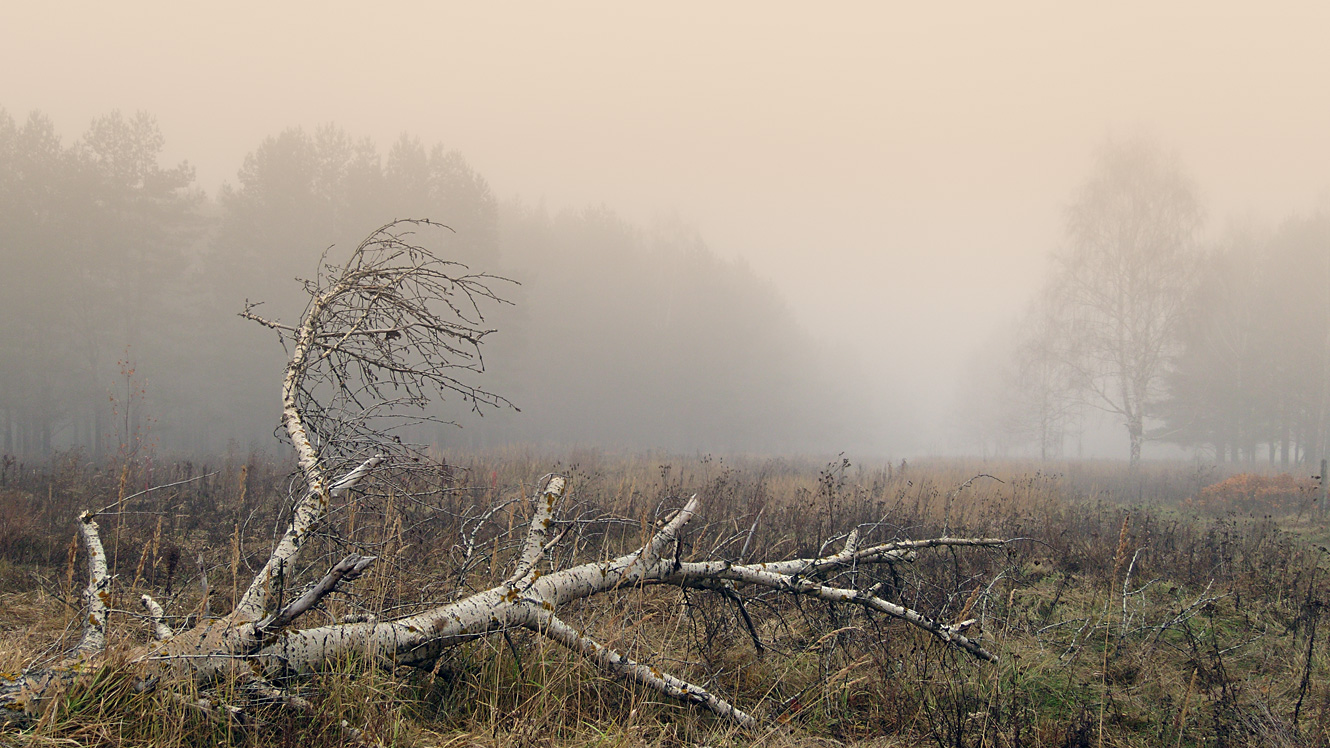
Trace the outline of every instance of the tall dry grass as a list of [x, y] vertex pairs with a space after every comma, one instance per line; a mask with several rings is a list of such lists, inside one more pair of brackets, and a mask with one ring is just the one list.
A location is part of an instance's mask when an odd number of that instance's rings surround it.
[[[555, 469], [571, 478], [562, 517], [580, 520], [550, 561], [558, 565], [615, 554], [642, 543], [661, 514], [697, 492], [704, 506], [687, 539], [692, 557], [780, 558], [826, 552], [856, 526], [876, 540], [971, 534], [1022, 538], [1001, 551], [934, 551], [900, 567], [857, 570], [846, 580], [950, 622], [976, 617], [985, 644], [1003, 658], [998, 666], [976, 663], [901, 623], [773, 593], [754, 594], [740, 607], [723, 598], [671, 589], [624, 589], [570, 607], [562, 616], [630, 655], [706, 685], [767, 720], [768, 730], [744, 736], [685, 706], [612, 679], [558, 648], [518, 630], [459, 647], [428, 671], [382, 670], [349, 660], [292, 685], [320, 705], [318, 719], [261, 709], [258, 727], [201, 717], [168, 694], [133, 695], [113, 663], [96, 683], [64, 698], [30, 733], [3, 738], [93, 745], [338, 744], [342, 719], [389, 743], [407, 745], [767, 745], [880, 744], [991, 745], [1321, 745], [1327, 742], [1330, 706], [1322, 613], [1327, 597], [1319, 528], [1307, 518], [1187, 514], [1184, 502], [1223, 476], [1195, 466], [1152, 465], [1133, 476], [1108, 463], [1055, 465], [938, 461], [866, 465], [837, 460], [613, 454], [584, 450], [550, 455], [517, 448], [443, 458], [412, 492], [372, 501], [360, 497], [335, 507], [327, 528], [301, 559], [311, 577], [354, 548], [380, 557], [368, 575], [311, 616], [310, 625], [357, 615], [395, 617], [500, 581], [522, 535], [538, 476]], [[72, 543], [75, 515], [151, 485], [195, 479], [133, 500], [104, 527], [117, 581], [112, 637], [124, 646], [146, 640], [151, 630], [130, 603], [144, 589], [162, 599], [175, 626], [227, 610], [269, 550], [292, 479], [286, 462], [233, 453], [212, 462], [96, 466], [72, 452], [46, 465], [8, 468], [0, 492], [0, 670], [12, 671], [73, 642], [82, 561]]]

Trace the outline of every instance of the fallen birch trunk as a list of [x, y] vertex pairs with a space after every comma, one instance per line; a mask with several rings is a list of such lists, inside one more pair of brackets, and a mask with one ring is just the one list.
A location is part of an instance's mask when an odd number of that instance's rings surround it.
[[[626, 657], [558, 618], [558, 610], [574, 602], [617, 590], [649, 585], [667, 585], [705, 590], [766, 589], [852, 606], [900, 619], [979, 659], [996, 663], [997, 657], [963, 632], [970, 623], [946, 624], [864, 590], [831, 586], [817, 580], [853, 567], [909, 562], [920, 547], [1000, 547], [1008, 541], [989, 538], [942, 538], [858, 546], [853, 532], [841, 551], [830, 556], [745, 564], [722, 561], [689, 561], [671, 554], [697, 512], [699, 501], [694, 496], [640, 548], [614, 558], [542, 573], [538, 564], [550, 549], [547, 538], [555, 507], [565, 492], [565, 479], [553, 475], [541, 490], [520, 558], [510, 576], [499, 585], [445, 605], [394, 620], [345, 623], [302, 629], [292, 627], [300, 615], [367, 568], [374, 558], [349, 555], [299, 599], [259, 619], [253, 608], [238, 606], [233, 613], [187, 630], [131, 652], [126, 659], [147, 689], [164, 679], [185, 678], [205, 687], [221, 676], [240, 674], [270, 691], [269, 675], [315, 671], [353, 655], [368, 656], [385, 664], [430, 668], [447, 649], [495, 633], [521, 627], [584, 656], [603, 669], [746, 726], [757, 724], [755, 718], [703, 687]], [[104, 610], [89, 615], [82, 640], [65, 661], [6, 682], [0, 701], [8, 710], [36, 714], [45, 695], [83, 674], [104, 646]], [[104, 563], [91, 572], [87, 598], [99, 600], [109, 586]], [[91, 548], [98, 544], [94, 521], [84, 518], [84, 537]]]
[[[316, 671], [355, 655], [390, 666], [432, 667], [448, 649], [497, 633], [522, 628], [577, 653], [607, 672], [749, 727], [760, 721], [710, 690], [608, 647], [559, 617], [569, 604], [620, 590], [655, 585], [709, 591], [735, 599], [749, 590], [812, 598], [899, 619], [980, 660], [996, 662], [998, 658], [965, 633], [972, 621], [947, 624], [878, 595], [875, 588], [842, 587], [828, 581], [848, 570], [909, 562], [922, 548], [995, 548], [1008, 542], [997, 538], [940, 538], [861, 545], [854, 531], [839, 551], [824, 556], [755, 562], [686, 559], [684, 537], [701, 504], [695, 495], [649, 535], [641, 546], [616, 557], [556, 569], [545, 563], [564, 535], [549, 538], [568, 485], [562, 476], [549, 476], [535, 499], [532, 518], [510, 573], [501, 583], [452, 602], [390, 620], [370, 620], [300, 628], [299, 621], [341, 587], [352, 583], [374, 563], [375, 557], [350, 553], [294, 600], [283, 604], [280, 590], [291, 589], [300, 553], [327, 518], [331, 505], [394, 464], [387, 454], [362, 455], [353, 463], [341, 436], [363, 445], [374, 435], [365, 410], [349, 413], [347, 402], [313, 403], [314, 384], [336, 382], [345, 396], [348, 371], [375, 371], [354, 395], [383, 394], [377, 387], [394, 387], [409, 403], [426, 398], [426, 388], [460, 394], [471, 404], [503, 405], [506, 401], [453, 379], [453, 368], [478, 368], [478, 344], [486, 333], [466, 313], [477, 297], [496, 298], [476, 275], [449, 276], [449, 266], [393, 233], [394, 223], [371, 236], [335, 276], [313, 284], [311, 301], [298, 327], [259, 318], [249, 306], [243, 315], [285, 335], [292, 353], [282, 384], [282, 427], [295, 448], [303, 487], [285, 529], [230, 613], [176, 633], [165, 622], [161, 605], [145, 594], [142, 599], [158, 641], [129, 650], [122, 661], [143, 692], [184, 681], [205, 690], [228, 677], [245, 683], [256, 697], [312, 714], [311, 703], [274, 685], [274, 675]], [[89, 678], [104, 656], [112, 581], [93, 512], [79, 517], [80, 539], [89, 559], [83, 636], [61, 660], [0, 678], [0, 710], [17, 722], [34, 717], [59, 690]], [[202, 710], [240, 720], [243, 707], [194, 697]], [[429, 304], [444, 298], [449, 315], [437, 314]], [[338, 412], [349, 415], [333, 425], [323, 420]], [[348, 736], [361, 743], [364, 737], [348, 727]], [[390, 449], [395, 442], [381, 438], [376, 442]]]

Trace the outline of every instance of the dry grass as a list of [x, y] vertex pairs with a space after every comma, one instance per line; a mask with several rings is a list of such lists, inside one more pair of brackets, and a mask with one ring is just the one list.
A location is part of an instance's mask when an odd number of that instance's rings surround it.
[[[261, 727], [244, 729], [202, 716], [163, 693], [135, 696], [114, 666], [88, 688], [62, 696], [34, 730], [0, 737], [15, 744], [109, 745], [338, 745], [343, 718], [391, 745], [452, 746], [916, 745], [1065, 746], [1325, 745], [1330, 729], [1330, 667], [1321, 619], [1329, 596], [1316, 541], [1325, 530], [1303, 517], [1197, 516], [1184, 512], [1185, 501], [1223, 477], [1188, 466], [1152, 466], [1134, 477], [1095, 463], [1061, 466], [950, 462], [864, 466], [818, 461], [620, 456], [585, 451], [551, 457], [513, 448], [441, 463], [432, 495], [337, 506], [328, 532], [305, 557], [311, 575], [352, 545], [381, 557], [373, 571], [318, 614], [323, 622], [351, 613], [398, 615], [453, 597], [462, 576], [464, 540], [485, 508], [531, 493], [538, 475], [557, 468], [573, 482], [563, 516], [585, 519], [552, 560], [559, 564], [603, 556], [641, 543], [658, 512], [697, 491], [706, 501], [689, 539], [693, 556], [737, 556], [756, 522], [747, 558], [807, 555], [856, 525], [875, 523], [874, 538], [974, 534], [1029, 538], [1000, 552], [931, 552], [901, 569], [857, 572], [861, 586], [882, 582], [885, 594], [948, 621], [975, 616], [1001, 665], [976, 664], [908, 626], [819, 604], [760, 594], [747, 602], [765, 650], [757, 651], [732, 602], [671, 589], [624, 590], [570, 607], [564, 618], [633, 655], [705, 684], [769, 721], [766, 731], [742, 735], [704, 714], [604, 676], [579, 658], [519, 631], [454, 649], [432, 672], [375, 669], [350, 661], [294, 686], [320, 705], [316, 719], [263, 709]], [[0, 670], [11, 672], [70, 643], [82, 560], [69, 556], [74, 514], [146, 485], [211, 474], [177, 489], [147, 495], [104, 527], [117, 578], [113, 638], [125, 644], [147, 640], [148, 626], [130, 610], [137, 590], [152, 590], [177, 623], [226, 608], [267, 550], [288, 483], [285, 463], [232, 454], [213, 467], [189, 464], [97, 470], [70, 454], [43, 469], [9, 473], [0, 495]], [[482, 589], [501, 577], [523, 527], [527, 507], [519, 501], [494, 514], [478, 533], [464, 587]], [[209, 580], [210, 601], [201, 600], [199, 556]]]

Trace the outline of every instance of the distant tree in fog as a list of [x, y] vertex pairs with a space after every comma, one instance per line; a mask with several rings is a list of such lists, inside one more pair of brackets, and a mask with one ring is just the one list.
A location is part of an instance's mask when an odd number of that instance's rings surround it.
[[[225, 185], [219, 194], [223, 222], [214, 246], [215, 271], [235, 289], [234, 296], [267, 294], [305, 270], [296, 259], [311, 247], [321, 249], [340, 241], [351, 241], [365, 223], [378, 222], [387, 208], [382, 196], [380, 159], [372, 142], [353, 139], [339, 128], [329, 125], [311, 133], [296, 127], [266, 139], [247, 155], [237, 174], [237, 185]], [[263, 286], [246, 285], [251, 281], [263, 281]]]
[[869, 424], [887, 431], [893, 423], [872, 423], [866, 387], [850, 365], [833, 365], [812, 335], [800, 328], [782, 297], [743, 263], [719, 258], [693, 228], [674, 221], [639, 228], [605, 207], [550, 214], [543, 210], [509, 202], [500, 221], [504, 244], [503, 274], [524, 282], [511, 296], [518, 305], [496, 326], [515, 333], [509, 344], [497, 339], [491, 360], [498, 375], [518, 371], [521, 380], [502, 383], [524, 412], [510, 421], [513, 439], [560, 441], [570, 439], [627, 446], [684, 449], [784, 451], [863, 443], [872, 437], [858, 430]]
[[[288, 129], [259, 143], [212, 203], [195, 190], [189, 164], [162, 165], [163, 136], [151, 116], [113, 114], [97, 120], [82, 139], [66, 147], [49, 120], [36, 114], [21, 126], [0, 112], [0, 244], [7, 266], [0, 279], [0, 413], [5, 451], [36, 456], [62, 447], [87, 446], [92, 457], [103, 457], [117, 430], [132, 439], [140, 401], [128, 412], [126, 389], [140, 390], [144, 377], [162, 443], [173, 453], [215, 454], [232, 439], [261, 445], [272, 430], [277, 391], [269, 385], [283, 360], [269, 335], [237, 318], [248, 298], [292, 299], [293, 279], [309, 273], [308, 253], [357, 243], [365, 232], [401, 217], [427, 217], [452, 227], [419, 237], [435, 254], [525, 282], [508, 295], [519, 305], [494, 313], [493, 326], [504, 331], [486, 349], [493, 382], [527, 411], [465, 432], [469, 440], [598, 443], [618, 446], [783, 451], [878, 444], [894, 422], [878, 417], [867, 374], [855, 370], [853, 355], [837, 354], [798, 324], [780, 294], [742, 262], [723, 260], [690, 228], [675, 221], [643, 230], [602, 207], [551, 214], [515, 204], [503, 217], [488, 183], [459, 153], [403, 135], [385, 153], [335, 126]], [[255, 314], [292, 320], [301, 310], [277, 303]]]
[[181, 330], [168, 330], [164, 304], [169, 304], [186, 267], [185, 251], [197, 226], [190, 216], [202, 195], [191, 188], [195, 171], [186, 163], [164, 168], [159, 162], [166, 141], [154, 118], [142, 111], [129, 118], [116, 111], [93, 122], [75, 152], [87, 204], [74, 224], [80, 232], [78, 261], [64, 271], [79, 300], [73, 308], [79, 348], [89, 377], [88, 396], [93, 402], [91, 433], [95, 442], [118, 430], [121, 442], [132, 440], [139, 429], [139, 413], [123, 396], [116, 404], [128, 421], [114, 428], [105, 422], [101, 402], [108, 386], [134, 366], [132, 360], [165, 341], [173, 342]]
[[[235, 184], [220, 193], [221, 220], [208, 265], [215, 344], [201, 354], [211, 371], [229, 374], [200, 399], [211, 410], [205, 419], [251, 435], [270, 422], [274, 392], [256, 388], [281, 361], [264, 335], [241, 325], [234, 315], [248, 298], [288, 298], [291, 279], [304, 271], [308, 252], [348, 243], [368, 229], [398, 217], [428, 217], [453, 228], [423, 237], [439, 255], [524, 282], [507, 294], [517, 305], [497, 310], [491, 322], [503, 332], [487, 344], [486, 364], [496, 388], [510, 394], [523, 413], [497, 416], [483, 428], [438, 434], [443, 439], [556, 442], [571, 438], [563, 424], [578, 422], [577, 440], [637, 446], [760, 448], [787, 447], [826, 438], [849, 442], [839, 390], [815, 376], [821, 359], [776, 292], [756, 279], [747, 267], [718, 259], [691, 229], [679, 226], [640, 230], [604, 208], [550, 215], [514, 205], [504, 218], [486, 180], [458, 153], [404, 134], [381, 157], [374, 145], [328, 125], [313, 132], [294, 128], [267, 139], [246, 157]], [[278, 307], [259, 313], [293, 319], [299, 310]]]
[[1009, 334], [993, 338], [965, 368], [962, 381], [960, 427], [969, 439], [978, 438], [987, 457], [990, 446], [996, 456], [1004, 456], [1033, 446], [1041, 459], [1060, 458], [1068, 431], [1075, 426], [1079, 415], [1072, 370], [1066, 364], [1057, 322], [1045, 295], [1032, 304], [1018, 324], [1013, 326]]
[[1269, 441], [1279, 445], [1286, 461], [1292, 458], [1292, 444], [1301, 445], [1305, 457], [1314, 464], [1327, 455], [1327, 431], [1330, 427], [1330, 214], [1323, 211], [1309, 217], [1293, 217], [1284, 222], [1274, 234], [1261, 287], [1263, 332], [1263, 355], [1272, 365], [1270, 377], [1274, 399], [1269, 405], [1272, 418]]
[[417, 139], [404, 136], [389, 150], [385, 164], [372, 140], [354, 138], [333, 124], [310, 131], [294, 127], [267, 138], [246, 156], [237, 174], [237, 183], [221, 189], [222, 224], [213, 248], [214, 272], [222, 273], [228, 308], [237, 308], [245, 295], [260, 297], [281, 296], [291, 278], [307, 273], [302, 261], [310, 248], [323, 249], [335, 244], [355, 244], [364, 232], [398, 217], [433, 215], [440, 217], [456, 232], [447, 254], [460, 261], [493, 260], [496, 245], [497, 205], [487, 183], [467, 165], [461, 155], [435, 146], [427, 151]]
[[67, 408], [60, 374], [72, 353], [67, 348], [65, 305], [51, 302], [49, 291], [64, 287], [59, 276], [68, 263], [70, 218], [76, 211], [73, 197], [65, 187], [74, 177], [72, 161], [50, 119], [34, 111], [20, 127], [6, 112], [0, 110], [0, 247], [5, 263], [0, 275], [0, 343], [0, 407], [3, 411], [3, 446], [6, 453], [35, 453], [49, 450], [58, 416]]
[[1181, 350], [1169, 378], [1169, 395], [1161, 410], [1165, 424], [1160, 436], [1181, 444], [1210, 446], [1221, 461], [1229, 454], [1250, 456], [1266, 431], [1264, 402], [1270, 395], [1269, 369], [1261, 354], [1262, 313], [1258, 279], [1265, 269], [1252, 245], [1253, 237], [1232, 237], [1227, 246], [1208, 253], [1198, 275], [1198, 282], [1188, 298], [1187, 310], [1180, 328]]
[[1202, 210], [1195, 189], [1175, 159], [1143, 139], [1109, 142], [1101, 149], [1094, 171], [1081, 188], [1067, 213], [1067, 247], [1057, 256], [1058, 267], [1053, 286], [1065, 361], [1088, 403], [1119, 416], [1129, 435], [1131, 465], [1139, 463], [1147, 422], [1164, 396], [1166, 377], [1179, 345], [1179, 329], [1195, 272], [1194, 235], [1202, 220]]
[[1287, 465], [1304, 459], [1316, 463], [1325, 453], [1330, 362], [1330, 252], [1330, 216], [1320, 214], [1310, 218], [1291, 218], [1272, 234], [1233, 234], [1205, 258], [1199, 282], [1188, 300], [1188, 311], [1182, 331], [1182, 350], [1170, 382], [1170, 399], [1165, 405], [1166, 437], [1179, 443], [1210, 446], [1219, 460], [1254, 460], [1260, 446], [1268, 444], [1267, 459]]
[[446, 150], [438, 142], [427, 150], [418, 138], [402, 135], [389, 150], [384, 169], [384, 189], [394, 211], [403, 215], [425, 215], [444, 210], [449, 225], [455, 233], [449, 245], [450, 257], [456, 261], [494, 266], [499, 246], [498, 203], [486, 179], [471, 167], [458, 150]]
[[1015, 350], [1017, 369], [1016, 398], [1042, 459], [1061, 457], [1067, 431], [1079, 416], [1076, 400], [1076, 370], [1067, 363], [1067, 340], [1061, 336], [1056, 311], [1047, 298], [1041, 298], [1027, 313], [1022, 326], [1022, 336]]
[[984, 458], [993, 457], [1005, 458], [1027, 446], [1036, 438], [1034, 426], [1022, 388], [1021, 374], [1014, 352], [1015, 345], [1011, 340], [1003, 338], [990, 340], [963, 364], [959, 385], [956, 425], [962, 448], [968, 451], [977, 448]]

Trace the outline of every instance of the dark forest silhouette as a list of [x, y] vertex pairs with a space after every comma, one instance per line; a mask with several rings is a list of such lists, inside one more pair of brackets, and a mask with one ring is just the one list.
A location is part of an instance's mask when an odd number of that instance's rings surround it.
[[[553, 214], [516, 200], [501, 202], [461, 154], [403, 134], [386, 152], [333, 126], [288, 129], [259, 143], [215, 198], [196, 188], [189, 164], [162, 165], [163, 135], [149, 114], [104, 116], [74, 143], [65, 144], [51, 119], [35, 112], [20, 124], [0, 113], [0, 242], [7, 264], [0, 290], [0, 432], [5, 453], [37, 457], [58, 449], [81, 448], [94, 460], [154, 447], [172, 454], [214, 454], [230, 444], [269, 447], [277, 392], [270, 384], [283, 361], [270, 336], [235, 316], [248, 302], [261, 302], [264, 316], [290, 320], [299, 314], [297, 278], [311, 278], [328, 247], [353, 247], [368, 231], [397, 218], [428, 218], [451, 227], [415, 237], [448, 258], [519, 282], [504, 294], [514, 302], [486, 320], [499, 330], [486, 344], [486, 386], [509, 397], [522, 411], [487, 416], [483, 428], [421, 430], [411, 436], [421, 441], [486, 446], [510, 443], [577, 443], [630, 448], [791, 451], [869, 442], [890, 426], [874, 422], [862, 400], [839, 394], [867, 390], [848, 362], [833, 360], [810, 334], [799, 328], [780, 296], [742, 264], [721, 259], [684, 224], [636, 227], [604, 207]], [[466, 411], [441, 416], [466, 420]]]

